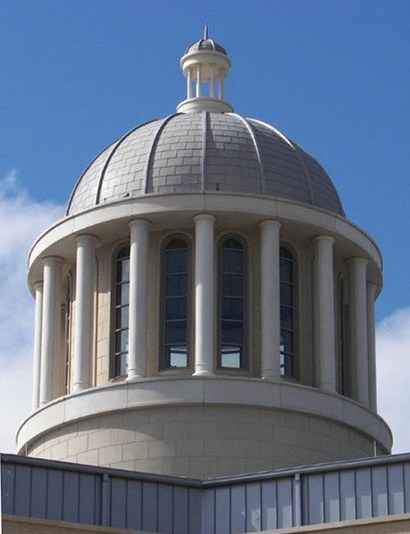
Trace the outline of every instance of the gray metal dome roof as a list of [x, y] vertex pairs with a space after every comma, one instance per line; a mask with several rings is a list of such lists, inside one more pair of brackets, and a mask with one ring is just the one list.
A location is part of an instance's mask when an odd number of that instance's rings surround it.
[[115, 202], [143, 196], [152, 193], [176, 193], [221, 192], [244, 193], [289, 199], [322, 208], [343, 216], [344, 211], [336, 189], [326, 172], [315, 159], [273, 127], [254, 119], [246, 119], [234, 113], [201, 113], [176, 114], [138, 126], [105, 149], [88, 166], [75, 187], [68, 204], [67, 215], [76, 214], [108, 202]]
[[186, 54], [203, 50], [211, 50], [219, 52], [225, 55], [228, 55], [226, 49], [214, 41], [213, 39], [205, 38], [193, 43], [186, 48], [185, 53]]

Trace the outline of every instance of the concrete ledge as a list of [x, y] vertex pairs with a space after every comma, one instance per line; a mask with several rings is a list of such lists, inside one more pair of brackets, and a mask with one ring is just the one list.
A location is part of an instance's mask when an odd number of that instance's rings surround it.
[[267, 218], [275, 218], [294, 227], [308, 239], [312, 238], [319, 232], [327, 232], [340, 240], [339, 246], [343, 244], [347, 256], [364, 256], [370, 260], [377, 278], [382, 265], [381, 255], [375, 242], [360, 228], [343, 217], [313, 206], [274, 197], [218, 192], [219, 193], [175, 194], [151, 194], [138, 198], [103, 204], [78, 215], [64, 218], [43, 233], [34, 244], [29, 254], [29, 280], [31, 284], [41, 277], [41, 258], [45, 255], [56, 255], [70, 261], [75, 260], [75, 234], [89, 232], [98, 238], [100, 243], [121, 238], [128, 234], [128, 221], [135, 217], [143, 217], [150, 220], [153, 230], [163, 227], [183, 227], [192, 224], [192, 217], [199, 213], [210, 213], [218, 217], [218, 222], [229, 227], [233, 217], [240, 217], [241, 223], [255, 225]]
[[2, 517], [2, 534], [86, 534], [90, 533], [109, 534], [152, 534], [152, 532], [138, 530], [122, 529], [115, 528], [81, 524], [25, 517], [8, 515], [4, 514]]
[[187, 376], [189, 377], [167, 377], [147, 378], [132, 382], [121, 382], [97, 388], [93, 388], [60, 398], [35, 412], [21, 425], [17, 437], [18, 451], [23, 454], [28, 445], [41, 435], [64, 425], [86, 419], [90, 417], [130, 410], [138, 410], [150, 407], [193, 406], [197, 405], [208, 406], [216, 405], [267, 408], [294, 412], [316, 416], [352, 427], [378, 443], [387, 452], [391, 450], [392, 436], [389, 428], [383, 419], [358, 403], [340, 395], [330, 394], [315, 388], [284, 382], [278, 384], [266, 382], [256, 378], [222, 377], [208, 378]]
[[385, 516], [374, 518], [368, 518], [337, 522], [339, 523], [332, 523], [282, 529], [269, 530], [261, 531], [261, 534], [288, 534], [309, 533], [336, 534], [408, 534], [410, 531], [410, 514], [406, 513], [399, 516]]

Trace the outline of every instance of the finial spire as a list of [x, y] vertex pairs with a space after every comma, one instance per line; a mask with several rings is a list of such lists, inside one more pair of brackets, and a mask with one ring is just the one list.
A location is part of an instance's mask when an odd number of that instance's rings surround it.
[[204, 29], [204, 40], [208, 40], [208, 23], [206, 23]]

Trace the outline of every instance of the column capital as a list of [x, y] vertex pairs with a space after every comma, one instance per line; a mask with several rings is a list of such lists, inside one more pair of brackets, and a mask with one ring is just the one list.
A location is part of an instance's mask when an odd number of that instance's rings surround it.
[[377, 286], [378, 287], [376, 283], [371, 281], [368, 281], [367, 283], [367, 287], [368, 291], [369, 291], [375, 294], [377, 290]]
[[137, 225], [148, 227], [152, 226], [151, 225], [151, 223], [149, 220], [140, 218], [133, 218], [135, 219], [131, 219], [128, 223], [129, 228], [130, 228]]
[[275, 227], [279, 229], [283, 226], [282, 225], [278, 220], [274, 219], [268, 219], [261, 221], [258, 226], [262, 229], [262, 228], [267, 227]]
[[32, 284], [32, 288], [35, 290], [40, 290], [42, 289], [44, 285], [43, 280], [37, 280]]
[[82, 242], [80, 241], [90, 241], [96, 244], [98, 243], [98, 239], [94, 235], [90, 234], [79, 234], [75, 236], [75, 241], [77, 244]]
[[58, 256], [46, 256], [42, 258], [43, 265], [48, 265], [54, 263], [56, 263], [62, 265], [64, 264], [64, 259]]
[[208, 220], [214, 222], [216, 221], [216, 219], [213, 215], [206, 213], [201, 213], [194, 216], [193, 219], [195, 222], [203, 220]]
[[356, 256], [357, 257], [353, 257], [349, 258], [346, 262], [348, 265], [355, 264], [361, 264], [365, 266], [369, 263], [368, 260], [362, 257]]
[[334, 237], [331, 236], [326, 234], [322, 234], [324, 235], [319, 235], [315, 236], [312, 240], [313, 243], [322, 242], [327, 242], [333, 244], [335, 241]]

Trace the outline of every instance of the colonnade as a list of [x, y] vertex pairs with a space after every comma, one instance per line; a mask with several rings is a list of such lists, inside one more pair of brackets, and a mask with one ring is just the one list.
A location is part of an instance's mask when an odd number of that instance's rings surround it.
[[[33, 408], [41, 407], [56, 397], [53, 387], [58, 361], [61, 321], [60, 313], [62, 302], [62, 259], [50, 256], [43, 259], [43, 280], [34, 285], [36, 303], [35, 311], [34, 373]], [[374, 306], [376, 287], [373, 283], [367, 283], [367, 260], [355, 256], [348, 261], [349, 277], [349, 329], [351, 336], [349, 359], [355, 366], [354, 399], [376, 411], [374, 321]], [[313, 308], [314, 312], [313, 331], [316, 377], [316, 386], [325, 391], [336, 393], [337, 339], [334, 296], [334, 238], [328, 235], [321, 235], [314, 238]], [[194, 217], [195, 231], [195, 363], [194, 376], [214, 376], [215, 337], [215, 272], [209, 265], [214, 265], [215, 217], [209, 214], [201, 214]], [[260, 223], [261, 336], [261, 379], [273, 382], [280, 382], [280, 245], [281, 223], [275, 220], [265, 220]], [[129, 305], [128, 382], [146, 377], [147, 359], [147, 338], [149, 222], [141, 218], [130, 221], [130, 268]], [[96, 271], [95, 252], [97, 241], [92, 235], [81, 235], [76, 238], [76, 314], [73, 351], [73, 392], [92, 387], [91, 375], [94, 328], [94, 302]]]
[[[222, 101], [224, 97], [224, 77], [218, 68], [216, 64], [210, 64], [208, 67], [210, 75], [204, 78], [203, 73], [203, 65], [200, 63], [194, 67], [188, 68], [186, 73], [187, 81], [187, 99], [190, 99], [194, 97], [199, 98], [203, 96], [202, 86], [204, 82], [209, 82], [209, 98], [217, 98]], [[195, 91], [192, 90], [193, 81], [195, 84]], [[218, 83], [218, 95], [216, 96], [217, 90], [216, 92], [217, 81]]]

